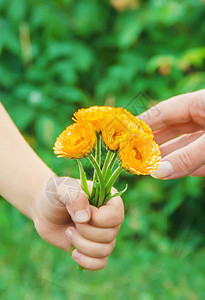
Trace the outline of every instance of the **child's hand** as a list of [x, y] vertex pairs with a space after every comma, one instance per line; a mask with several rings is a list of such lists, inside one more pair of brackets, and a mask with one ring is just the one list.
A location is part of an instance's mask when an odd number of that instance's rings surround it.
[[[33, 220], [38, 233], [47, 242], [68, 252], [74, 244], [75, 248], [72, 255], [75, 260], [86, 269], [95, 270], [105, 267], [108, 257], [114, 248], [115, 240], [117, 234], [124, 217], [123, 204], [120, 197], [113, 198], [104, 206], [99, 209], [90, 205], [86, 196], [80, 187], [80, 181], [66, 177], [59, 178], [46, 166], [25, 141], [0, 102], [0, 140], [2, 141], [0, 149], [0, 164], [1, 168], [0, 177], [0, 194], [9, 202], [25, 215]], [[72, 232], [72, 237], [68, 234]]]
[[67, 177], [61, 177], [53, 176], [48, 181], [40, 196], [36, 200], [34, 223], [37, 231], [42, 238], [49, 243], [70, 253], [72, 245], [76, 248], [72, 254], [73, 259], [86, 269], [91, 270], [103, 269], [106, 265], [108, 257], [111, 253], [115, 245], [115, 239], [122, 223], [124, 218], [124, 210], [123, 203], [120, 197], [113, 198], [106, 203], [106, 205], [99, 208], [90, 205], [86, 195], [81, 189], [79, 180], [74, 179]]

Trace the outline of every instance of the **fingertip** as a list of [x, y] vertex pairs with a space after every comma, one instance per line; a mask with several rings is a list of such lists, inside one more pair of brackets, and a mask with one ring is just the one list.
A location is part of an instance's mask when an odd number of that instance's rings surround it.
[[161, 163], [156, 171], [155, 171], [150, 174], [153, 178], [158, 179], [167, 179], [173, 174], [174, 170], [173, 166], [172, 166], [171, 162], [167, 161], [163, 161], [165, 162], [161, 162]]
[[84, 192], [81, 192], [77, 199], [74, 202], [67, 206], [68, 213], [71, 215], [72, 220], [76, 223], [86, 223], [90, 221], [91, 215], [90, 205], [87, 197]]
[[72, 258], [76, 261], [78, 262], [81, 256], [81, 255], [78, 251], [77, 249], [74, 249], [72, 253]]
[[74, 222], [81, 223], [81, 224], [84, 223], [90, 222], [89, 221], [91, 217], [91, 215], [89, 207], [87, 209], [83, 210], [79, 210], [75, 212], [73, 218], [72, 218]]
[[107, 264], [108, 257], [104, 258], [95, 258], [87, 256], [81, 253], [76, 249], [74, 249], [72, 254], [72, 258], [82, 267], [87, 270], [91, 271], [95, 271], [103, 269]]

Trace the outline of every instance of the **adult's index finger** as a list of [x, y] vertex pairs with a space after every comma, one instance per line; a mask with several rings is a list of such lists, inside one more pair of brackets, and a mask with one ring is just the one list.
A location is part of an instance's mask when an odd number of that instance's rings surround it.
[[138, 117], [146, 122], [152, 129], [152, 130], [156, 130], [160, 129], [169, 125], [185, 123], [189, 122], [193, 119], [193, 115], [197, 109], [200, 103], [199, 103], [202, 98], [205, 94], [205, 90], [201, 90], [196, 92], [179, 95], [163, 101], [156, 105], [157, 106], [152, 107], [145, 112], [139, 115]]

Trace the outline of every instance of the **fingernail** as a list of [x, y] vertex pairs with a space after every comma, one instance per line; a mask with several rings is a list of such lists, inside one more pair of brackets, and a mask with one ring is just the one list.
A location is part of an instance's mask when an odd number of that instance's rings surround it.
[[66, 233], [67, 237], [71, 239], [73, 234], [72, 230], [68, 229], [67, 228]]
[[172, 165], [169, 161], [165, 161], [160, 164], [162, 165], [159, 165], [158, 169], [150, 174], [153, 177], [159, 179], [167, 178], [167, 177], [171, 176], [174, 170]]
[[87, 210], [80, 210], [76, 212], [75, 213], [75, 220], [79, 222], [84, 222], [89, 220], [89, 214]]
[[81, 255], [80, 254], [75, 248], [72, 253], [72, 257], [75, 259], [79, 259]]

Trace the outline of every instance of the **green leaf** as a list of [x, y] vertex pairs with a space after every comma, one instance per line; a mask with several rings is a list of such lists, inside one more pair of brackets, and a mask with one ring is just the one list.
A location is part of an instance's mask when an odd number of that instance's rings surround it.
[[112, 187], [113, 187], [113, 185], [115, 181], [122, 171], [123, 170], [121, 166], [118, 166], [116, 170], [114, 171], [106, 184], [106, 188], [105, 191], [106, 189], [106, 194], [110, 192]]
[[114, 194], [109, 193], [105, 198], [105, 202], [109, 200], [114, 197], [119, 196], [120, 196], [127, 190], [128, 186], [128, 184], [126, 184], [125, 188], [121, 191]]
[[[100, 169], [101, 167], [101, 137], [99, 134], [97, 137], [97, 140], [95, 148], [95, 157], [96, 161], [99, 166]], [[96, 171], [95, 167], [94, 169], [93, 180], [93, 185], [91, 194], [91, 198], [93, 198], [95, 194], [96, 185], [98, 177]]]
[[107, 183], [109, 179], [112, 175], [112, 172], [110, 168], [108, 168], [105, 179], [106, 184]]
[[87, 37], [102, 30], [106, 24], [106, 17], [108, 12], [104, 7], [101, 2], [97, 2], [94, 0], [90, 0], [84, 1], [80, 0], [75, 2], [75, 5], [73, 10], [72, 11], [72, 23], [75, 29], [79, 35]]
[[141, 33], [142, 29], [142, 24], [143, 23], [139, 22], [139, 15], [135, 12], [127, 12], [127, 14], [124, 14], [123, 17], [119, 18], [116, 29], [117, 31], [117, 38], [119, 47], [123, 48], [127, 48], [134, 44], [138, 39]]
[[100, 189], [99, 193], [98, 206], [99, 208], [102, 204], [103, 206], [103, 202], [105, 197], [105, 185], [104, 178], [103, 178], [101, 170], [96, 160], [91, 153], [88, 157], [96, 172], [98, 179]]
[[89, 199], [90, 199], [90, 195], [88, 187], [86, 175], [84, 169], [80, 160], [76, 160], [78, 161], [78, 165], [80, 173], [81, 185], [88, 198]]

